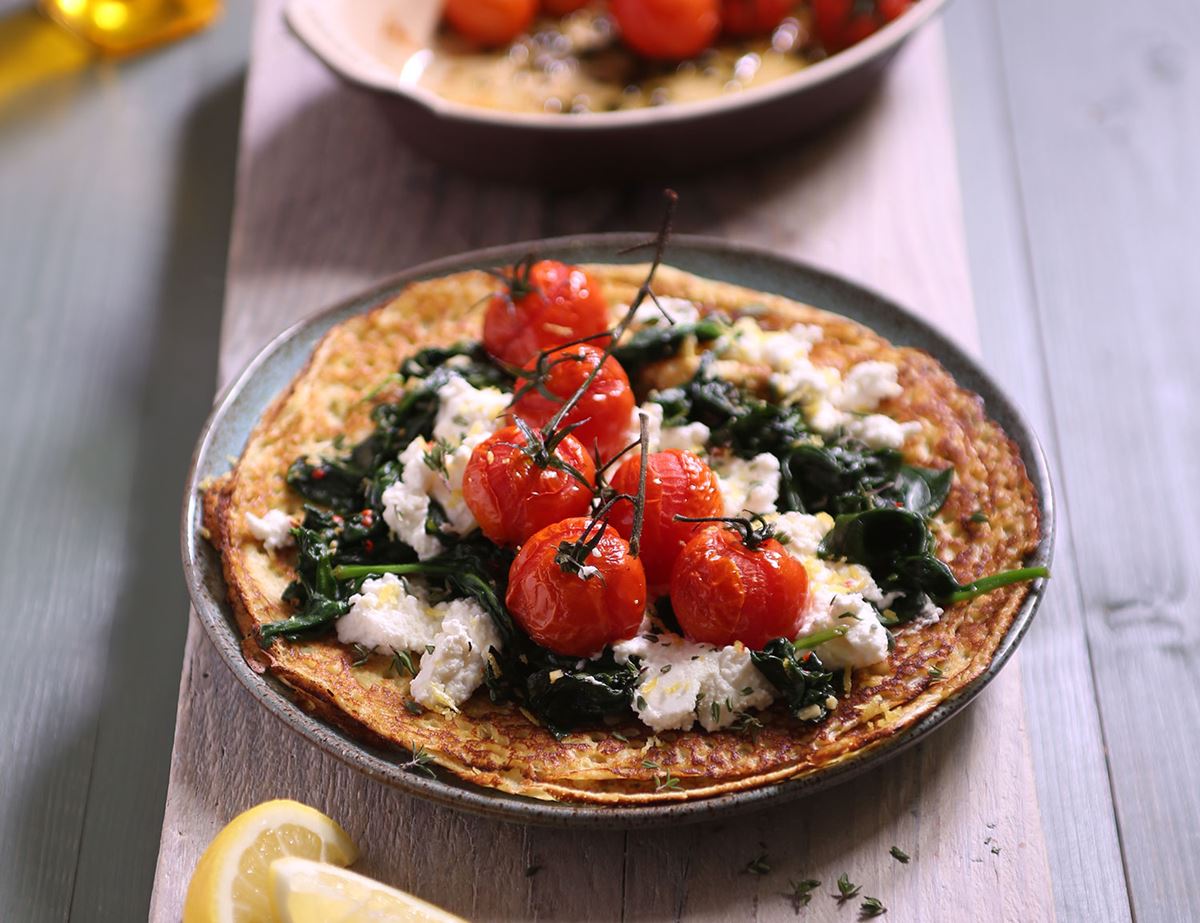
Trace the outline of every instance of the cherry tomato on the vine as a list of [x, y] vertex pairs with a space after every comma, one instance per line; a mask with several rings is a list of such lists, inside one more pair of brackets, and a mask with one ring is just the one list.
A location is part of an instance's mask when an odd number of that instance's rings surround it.
[[577, 439], [568, 433], [554, 448], [553, 463], [538, 463], [530, 452], [526, 438], [515, 425], [497, 431], [473, 450], [464, 473], [462, 488], [463, 498], [485, 535], [496, 544], [515, 547], [543, 528], [566, 518], [584, 515], [590, 506], [595, 470], [592, 458]]
[[[571, 432], [590, 452], [597, 443], [602, 460], [610, 458], [624, 446], [630, 429], [635, 401], [628, 377], [618, 362], [610, 356], [604, 356], [603, 350], [587, 344], [563, 347], [550, 353], [542, 363], [544, 374], [540, 382], [532, 384], [530, 378], [517, 379], [516, 388], [520, 396], [515, 400], [511, 411], [535, 427], [545, 426], [598, 365], [601, 370], [565, 418], [564, 425], [581, 424]], [[529, 373], [537, 370], [539, 361], [533, 360], [524, 366]]]
[[776, 637], [794, 638], [800, 627], [808, 597], [808, 577], [804, 565], [771, 537], [749, 546], [739, 532], [722, 526], [709, 526], [690, 539], [675, 561], [670, 584], [670, 597], [674, 613], [685, 634], [693, 640], [723, 646], [739, 641], [750, 649], [759, 650]]
[[742, 37], [768, 33], [775, 29], [785, 17], [794, 11], [796, 5], [795, 0], [722, 0], [722, 21], [724, 30], [730, 35]]
[[635, 51], [647, 57], [670, 60], [676, 60], [693, 57], [709, 47], [721, 28], [720, 0], [610, 0], [610, 10], [617, 24], [624, 42]]
[[446, 0], [443, 13], [446, 19], [457, 31], [470, 41], [484, 47], [502, 45], [511, 41], [528, 28], [537, 10], [537, 0]]
[[[668, 592], [674, 562], [689, 538], [699, 528], [698, 524], [674, 520], [676, 515], [698, 518], [718, 517], [724, 513], [724, 502], [716, 475], [708, 465], [691, 451], [668, 450], [649, 454], [647, 462], [644, 516], [639, 551], [652, 597], [664, 595]], [[635, 455], [622, 463], [611, 481], [612, 488], [619, 493], [637, 496], [641, 458]], [[620, 501], [614, 505], [611, 520], [613, 526], [628, 540], [632, 535], [634, 505], [627, 501]]]
[[560, 654], [577, 657], [593, 655], [606, 646], [634, 636], [640, 625], [647, 602], [645, 577], [641, 562], [630, 555], [628, 544], [611, 528], [605, 528], [591, 550], [584, 545], [578, 558], [565, 558], [560, 546], [595, 536], [601, 525], [584, 518], [572, 518], [544, 528], [527, 541], [511, 565], [505, 604], [521, 628], [538, 644]]
[[[609, 327], [608, 305], [596, 282], [582, 269], [555, 261], [543, 261], [515, 265], [508, 276], [507, 289], [492, 299], [485, 313], [482, 342], [489, 353], [504, 362], [520, 367], [535, 358], [539, 352], [590, 336], [604, 333]], [[591, 343], [603, 348], [608, 339], [598, 335]]]

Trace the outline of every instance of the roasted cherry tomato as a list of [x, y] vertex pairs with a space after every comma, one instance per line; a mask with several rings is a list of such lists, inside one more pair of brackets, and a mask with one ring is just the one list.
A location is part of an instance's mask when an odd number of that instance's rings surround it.
[[795, 0], [722, 0], [722, 22], [724, 30], [731, 35], [742, 37], [768, 33], [775, 29], [796, 7]]
[[486, 47], [507, 44], [528, 28], [537, 10], [537, 0], [445, 0], [444, 16], [454, 29], [475, 44]]
[[498, 431], [473, 450], [464, 474], [462, 487], [463, 497], [485, 536], [497, 544], [515, 547], [544, 527], [569, 517], [584, 515], [588, 511], [592, 495], [590, 487], [596, 475], [591, 456], [574, 436], [568, 434], [555, 446], [552, 463], [534, 458], [538, 453], [529, 449], [526, 438], [516, 426], [509, 426]]
[[[616, 642], [633, 637], [640, 625], [647, 602], [645, 577], [641, 562], [630, 555], [628, 544], [613, 529], [584, 518], [571, 518], [544, 528], [527, 541], [510, 566], [506, 605], [518, 624], [538, 644], [562, 655], [587, 657]], [[576, 557], [564, 553], [563, 544], [575, 549]]]
[[866, 38], [888, 22], [899, 17], [911, 6], [913, 0], [812, 0], [814, 32], [828, 53], [833, 53], [842, 50]]
[[[505, 362], [520, 366], [535, 358], [539, 352], [590, 336], [604, 333], [609, 327], [608, 305], [597, 284], [584, 270], [555, 261], [540, 261], [515, 265], [508, 278], [506, 291], [494, 297], [488, 307], [484, 318], [483, 341], [488, 353]], [[597, 336], [591, 343], [603, 348], [608, 338]]]
[[542, 0], [541, 4], [544, 11], [549, 14], [559, 16], [568, 14], [576, 11], [582, 8], [588, 4], [591, 0]]
[[[566, 416], [564, 424], [581, 423], [572, 432], [589, 451], [597, 444], [602, 459], [609, 459], [624, 446], [629, 433], [635, 404], [628, 377], [617, 361], [610, 356], [604, 357], [602, 349], [584, 344], [562, 348], [550, 353], [542, 362], [544, 373], [541, 382], [535, 385], [528, 379], [517, 379], [516, 388], [520, 395], [513, 404], [513, 412], [535, 427], [542, 427], [552, 418], [599, 364], [601, 370], [586, 391]], [[525, 364], [530, 373], [538, 368], [538, 360]]]
[[695, 56], [710, 46], [720, 29], [720, 0], [610, 0], [610, 10], [617, 23], [623, 41], [637, 53], [650, 58], [677, 60]]
[[[708, 465], [692, 452], [681, 450], [669, 450], [648, 455], [643, 526], [639, 551], [652, 598], [668, 593], [674, 563], [683, 547], [698, 527], [696, 523], [676, 521], [676, 515], [698, 518], [720, 517], [725, 509], [716, 475]], [[613, 490], [636, 497], [639, 485], [640, 457], [634, 456], [621, 465], [611, 482]], [[613, 506], [612, 525], [627, 539], [631, 538], [634, 509], [632, 502], [621, 501]]]
[[799, 630], [808, 598], [808, 578], [804, 565], [771, 537], [748, 544], [742, 533], [723, 526], [708, 526], [689, 540], [675, 561], [670, 584], [670, 597], [674, 613], [685, 634], [693, 640], [723, 646], [738, 641], [755, 651], [777, 637], [794, 638]]

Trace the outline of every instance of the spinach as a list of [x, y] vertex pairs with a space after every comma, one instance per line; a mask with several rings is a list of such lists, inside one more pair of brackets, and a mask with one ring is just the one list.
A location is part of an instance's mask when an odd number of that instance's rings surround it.
[[751, 652], [751, 660], [775, 688], [795, 718], [813, 722], [823, 720], [830, 713], [829, 700], [837, 698], [837, 689], [834, 684], [834, 673], [825, 669], [818, 656], [810, 651], [802, 654], [798, 653], [792, 641], [785, 638], [778, 638], [771, 641], [760, 651]]
[[896, 503], [904, 508], [927, 518], [931, 517], [939, 511], [947, 499], [953, 478], [954, 470], [951, 466], [941, 470], [909, 465], [902, 465], [897, 473], [892, 485], [883, 493], [883, 497]]
[[631, 377], [645, 365], [677, 355], [690, 337], [700, 342], [709, 342], [720, 336], [727, 326], [716, 320], [706, 319], [693, 323], [658, 324], [643, 326], [625, 342], [615, 347], [612, 354]]
[[943, 605], [966, 600], [1010, 584], [1049, 575], [1045, 567], [1018, 568], [983, 578], [970, 584], [960, 584], [950, 568], [935, 555], [935, 541], [923, 515], [903, 508], [884, 507], [838, 516], [832, 529], [823, 539], [819, 553], [821, 557], [843, 559], [860, 564], [868, 569], [883, 592], [903, 594], [890, 606], [901, 622], [910, 620], [920, 612], [928, 599]]
[[304, 522], [292, 530], [297, 546], [297, 578], [290, 583], [283, 595], [283, 600], [296, 606], [297, 612], [291, 617], [265, 625], [260, 629], [260, 643], [266, 648], [279, 636], [292, 640], [314, 634], [327, 627], [348, 610], [348, 593], [333, 574], [334, 544], [341, 529], [334, 514], [306, 506]]
[[[307, 500], [346, 514], [365, 508], [381, 510], [380, 497], [384, 488], [400, 476], [395, 459], [417, 437], [431, 438], [439, 406], [437, 391], [453, 376], [461, 376], [475, 387], [495, 387], [511, 391], [513, 376], [492, 361], [479, 343], [464, 342], [450, 347], [427, 348], [404, 360], [396, 377], [411, 381], [408, 391], [397, 401], [379, 404], [372, 410], [373, 432], [343, 456], [314, 463], [306, 458], [298, 459], [289, 467], [286, 478], [289, 486]], [[457, 357], [464, 360], [447, 364]]]
[[609, 716], [622, 716], [628, 713], [640, 672], [633, 662], [618, 665], [609, 649], [598, 661], [587, 660], [581, 668], [577, 659], [565, 658], [542, 651], [534, 670], [524, 675], [524, 699], [531, 710], [557, 737], [582, 724], [599, 722]]

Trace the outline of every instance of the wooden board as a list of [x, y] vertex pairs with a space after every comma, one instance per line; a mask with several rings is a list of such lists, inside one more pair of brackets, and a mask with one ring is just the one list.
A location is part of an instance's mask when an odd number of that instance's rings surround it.
[[[1200, 225], [1200, 68], [1200, 6], [1191, 0], [1164, 0], [1139, 6], [1136, 21], [1119, 2], [992, 0], [992, 40], [1011, 138], [1005, 157], [1017, 214], [1025, 318], [1031, 319], [1028, 380], [1041, 382], [1039, 402], [1056, 432], [1060, 493], [1071, 514], [1060, 533], [1077, 573], [1063, 600], [1085, 634], [1133, 915], [1139, 921], [1200, 920], [1197, 848], [1200, 844], [1200, 789], [1194, 771], [1200, 728], [1200, 623], [1197, 619], [1200, 499], [1190, 485], [1200, 436], [1195, 400], [1200, 390], [1197, 236]], [[1083, 738], [1060, 717], [1055, 728], [1061, 746], [1046, 752], [1082, 769]], [[1095, 892], [1077, 896], [1076, 913], [1093, 920], [1083, 907], [1099, 903]], [[1075, 865], [1095, 862], [1090, 840], [1082, 840]]]
[[[999, 919], [1050, 920], [1054, 914], [1030, 762], [1019, 671], [1010, 667], [964, 716], [885, 768], [809, 801], [731, 822], [656, 832], [578, 834], [485, 821], [425, 804], [359, 777], [278, 725], [237, 685], [193, 621], [189, 630], [170, 786], [151, 916], [156, 921], [176, 920], [191, 869], [207, 841], [234, 813], [266, 798], [286, 795], [310, 802], [341, 820], [363, 847], [362, 869], [475, 919], [558, 918], [793, 919], [793, 907], [781, 894], [790, 878], [819, 878], [824, 884], [808, 911], [808, 919], [846, 919], [828, 894], [843, 871], [892, 908], [889, 920], [954, 919], [988, 906]], [[260, 6], [239, 166], [239, 192], [222, 347], [221, 378], [227, 381], [268, 338], [292, 320], [405, 265], [468, 247], [587, 230], [650, 228], [659, 202], [653, 187], [552, 196], [450, 176], [398, 146], [375, 101], [342, 88], [285, 33], [274, 1]], [[914, 306], [968, 346], [976, 336], [964, 250], [940, 31], [929, 29], [904, 53], [886, 86], [865, 111], [822, 140], [779, 159], [707, 181], [682, 182], [681, 228], [757, 242], [842, 270]], [[772, 871], [764, 877], [743, 873], [748, 862], [766, 852]], [[887, 854], [894, 843], [915, 857], [904, 867]]]

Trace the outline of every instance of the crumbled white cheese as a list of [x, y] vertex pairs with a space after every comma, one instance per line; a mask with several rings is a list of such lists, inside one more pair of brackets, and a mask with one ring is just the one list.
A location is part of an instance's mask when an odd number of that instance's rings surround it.
[[415, 700], [426, 707], [437, 710], [454, 710], [469, 698], [483, 682], [487, 652], [491, 648], [501, 649], [501, 642], [492, 619], [476, 601], [465, 599], [455, 599], [435, 606], [442, 617], [441, 628], [431, 642], [433, 650], [422, 654], [419, 670], [410, 687]]
[[862, 442], [869, 447], [875, 449], [887, 448], [892, 449], [901, 449], [908, 435], [921, 432], [921, 425], [918, 421], [900, 422], [881, 414], [870, 414], [862, 417], [849, 416], [843, 420], [842, 427], [848, 435]]
[[420, 650], [433, 641], [442, 622], [442, 614], [421, 596], [414, 593], [415, 586], [402, 580], [393, 573], [381, 577], [366, 579], [359, 592], [350, 597], [350, 610], [335, 623], [338, 640], [345, 644], [358, 644], [381, 653]]
[[808, 358], [812, 345], [821, 338], [821, 328], [797, 324], [786, 331], [762, 330], [754, 319], [743, 317], [735, 323], [731, 334], [720, 341], [716, 347], [722, 357], [766, 366], [771, 370], [770, 383], [782, 401], [801, 406], [810, 427], [825, 436], [841, 430], [872, 448], [901, 448], [907, 436], [921, 430], [918, 422], [900, 423], [884, 415], [873, 413], [882, 401], [901, 393], [896, 365], [874, 360], [862, 362], [849, 369], [844, 378], [834, 368], [814, 366]]
[[820, 326], [797, 324], [786, 330], [765, 330], [751, 317], [741, 317], [733, 325], [730, 333], [721, 338], [715, 347], [723, 357], [754, 364], [764, 364], [776, 371], [784, 371], [801, 362], [806, 362], [813, 345], [823, 337]]
[[801, 559], [816, 556], [823, 538], [833, 528], [833, 519], [828, 513], [820, 513], [813, 515], [793, 511], [780, 514], [772, 520], [776, 535], [790, 553]]
[[[446, 515], [445, 530], [465, 535], [478, 526], [462, 494], [462, 480], [473, 450], [500, 426], [499, 418], [508, 404], [510, 397], [496, 388], [476, 389], [460, 376], [454, 376], [438, 390], [439, 408], [433, 431], [434, 443], [417, 436], [399, 457], [403, 472], [400, 480], [386, 488], [382, 496], [385, 521], [397, 537], [414, 549], [422, 560], [435, 556], [442, 550], [440, 540], [426, 532], [431, 497], [439, 503]], [[433, 464], [435, 456], [440, 456], [440, 464]]]
[[852, 413], [867, 413], [876, 409], [882, 400], [900, 395], [903, 391], [898, 382], [898, 370], [894, 364], [878, 361], [864, 361], [849, 369], [834, 400], [837, 406], [844, 411]]
[[858, 594], [832, 594], [822, 589], [813, 593], [809, 616], [803, 625], [802, 635], [836, 627], [848, 627], [847, 632], [840, 637], [817, 646], [816, 652], [826, 666], [834, 668], [867, 666], [886, 660], [888, 655], [888, 633], [877, 617], [874, 607]]
[[768, 453], [762, 453], [749, 460], [731, 457], [715, 461], [713, 466], [718, 478], [720, 490], [725, 500], [725, 516], [744, 516], [746, 511], [763, 514], [774, 512], [779, 493], [780, 479], [780, 464], [777, 457]]
[[248, 511], [245, 515], [246, 524], [255, 538], [261, 542], [267, 551], [274, 551], [291, 546], [295, 542], [290, 530], [294, 527], [293, 519], [281, 509], [271, 509], [264, 516], [259, 517]]
[[698, 454], [703, 453], [710, 435], [710, 428], [699, 422], [688, 423], [681, 426], [663, 426], [663, 406], [650, 400], [633, 410], [627, 441], [631, 443], [640, 436], [640, 420], [639, 413], [645, 413], [647, 417], [649, 451], [653, 452], [674, 449], [688, 450]]
[[433, 438], [452, 444], [472, 441], [472, 448], [502, 425], [502, 419], [512, 396], [492, 387], [477, 389], [459, 375], [455, 375], [437, 390], [439, 406], [433, 430]]
[[669, 632], [652, 633], [647, 621], [638, 636], [613, 646], [615, 660], [624, 664], [633, 655], [639, 659], [641, 671], [633, 708], [641, 721], [655, 731], [690, 729], [698, 719], [707, 730], [714, 730], [732, 724], [738, 715], [749, 709], [766, 708], [774, 699], [774, 689], [752, 662], [749, 651], [739, 644], [717, 649], [711, 645], [695, 643]]
[[[642, 302], [634, 314], [633, 323], [647, 326], [669, 324], [691, 324], [700, 320], [700, 313], [697, 306], [689, 300], [670, 296], [657, 296], [657, 304], [649, 297]], [[628, 306], [618, 306], [617, 313], [622, 317], [628, 310]]]

